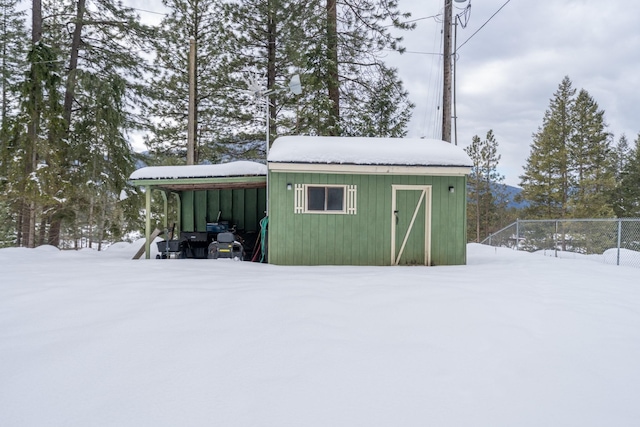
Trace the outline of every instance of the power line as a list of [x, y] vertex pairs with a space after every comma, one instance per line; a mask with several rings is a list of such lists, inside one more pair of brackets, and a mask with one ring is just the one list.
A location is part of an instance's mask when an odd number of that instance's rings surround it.
[[161, 15], [167, 15], [167, 13], [157, 12], [143, 9], [131, 7], [129, 8], [138, 11], [154, 14]]
[[[441, 52], [432, 52], [414, 51], [405, 50], [400, 53], [402, 54], [411, 54], [426, 55], [430, 55], [441, 56], [444, 54]], [[385, 51], [392, 52], [398, 52], [397, 50], [389, 49], [384, 49]]]
[[[436, 15], [435, 15], [418, 18], [413, 19], [401, 22], [398, 24], [407, 24], [423, 20], [431, 19], [435, 19], [440, 16], [442, 15], [440, 14]], [[385, 27], [392, 27], [396, 25], [394, 24], [390, 24], [388, 25], [383, 26]]]
[[481, 30], [499, 13], [511, 0], [507, 0], [487, 21], [466, 40], [459, 46], [458, 46], [456, 50], [458, 50], [474, 37], [477, 33]]
[[403, 22], [403, 24], [415, 22], [428, 19], [436, 18], [439, 16], [441, 16], [441, 14], [437, 14], [439, 15], [435, 15], [424, 17], [418, 18], [406, 21]]

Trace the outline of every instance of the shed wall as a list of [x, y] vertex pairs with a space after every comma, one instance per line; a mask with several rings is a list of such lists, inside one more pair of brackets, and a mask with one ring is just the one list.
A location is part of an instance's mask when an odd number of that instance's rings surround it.
[[[294, 265], [391, 265], [392, 185], [431, 186], [431, 265], [458, 265], [466, 263], [466, 177], [367, 175], [269, 172], [269, 222], [268, 261], [273, 264]], [[335, 214], [294, 213], [294, 190], [287, 190], [287, 185], [308, 184], [331, 185], [357, 185], [357, 211], [355, 215]], [[450, 185], [456, 189], [454, 193], [449, 192]]]
[[228, 220], [231, 227], [234, 223], [238, 230], [243, 230], [247, 232], [258, 232], [260, 228], [259, 222], [264, 217], [266, 208], [266, 188], [253, 188], [251, 189], [233, 189], [185, 191], [181, 195], [181, 208], [182, 230], [187, 231], [206, 231], [206, 224], [216, 222], [220, 212], [220, 220]]

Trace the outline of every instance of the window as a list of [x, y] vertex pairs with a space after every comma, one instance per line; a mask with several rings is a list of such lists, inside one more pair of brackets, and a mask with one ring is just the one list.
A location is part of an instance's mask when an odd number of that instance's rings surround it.
[[296, 184], [295, 189], [295, 200], [294, 213], [318, 213], [341, 214], [356, 214], [356, 186], [352, 185], [348, 186], [344, 185], [324, 186], [301, 184]]
[[344, 201], [344, 187], [323, 187], [307, 186], [307, 211], [343, 211]]

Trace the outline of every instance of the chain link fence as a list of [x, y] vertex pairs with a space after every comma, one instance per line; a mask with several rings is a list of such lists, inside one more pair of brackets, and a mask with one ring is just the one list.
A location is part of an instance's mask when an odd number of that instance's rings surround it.
[[506, 247], [531, 252], [539, 252], [549, 256], [568, 258], [586, 258], [607, 264], [622, 265], [640, 268], [640, 219], [582, 219], [560, 220], [519, 220], [486, 238], [480, 243], [500, 247]]

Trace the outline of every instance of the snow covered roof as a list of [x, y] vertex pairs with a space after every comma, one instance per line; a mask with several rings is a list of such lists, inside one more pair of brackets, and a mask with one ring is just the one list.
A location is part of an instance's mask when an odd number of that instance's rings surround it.
[[157, 179], [203, 178], [229, 177], [250, 176], [266, 176], [267, 172], [267, 166], [260, 163], [249, 161], [236, 161], [231, 163], [208, 165], [159, 166], [145, 167], [134, 171], [130, 176], [130, 180]]
[[346, 137], [286, 136], [277, 138], [274, 142], [268, 156], [268, 163], [304, 163], [327, 164], [378, 165], [453, 167], [469, 167], [473, 165], [467, 153], [461, 148], [445, 141], [430, 139]]

